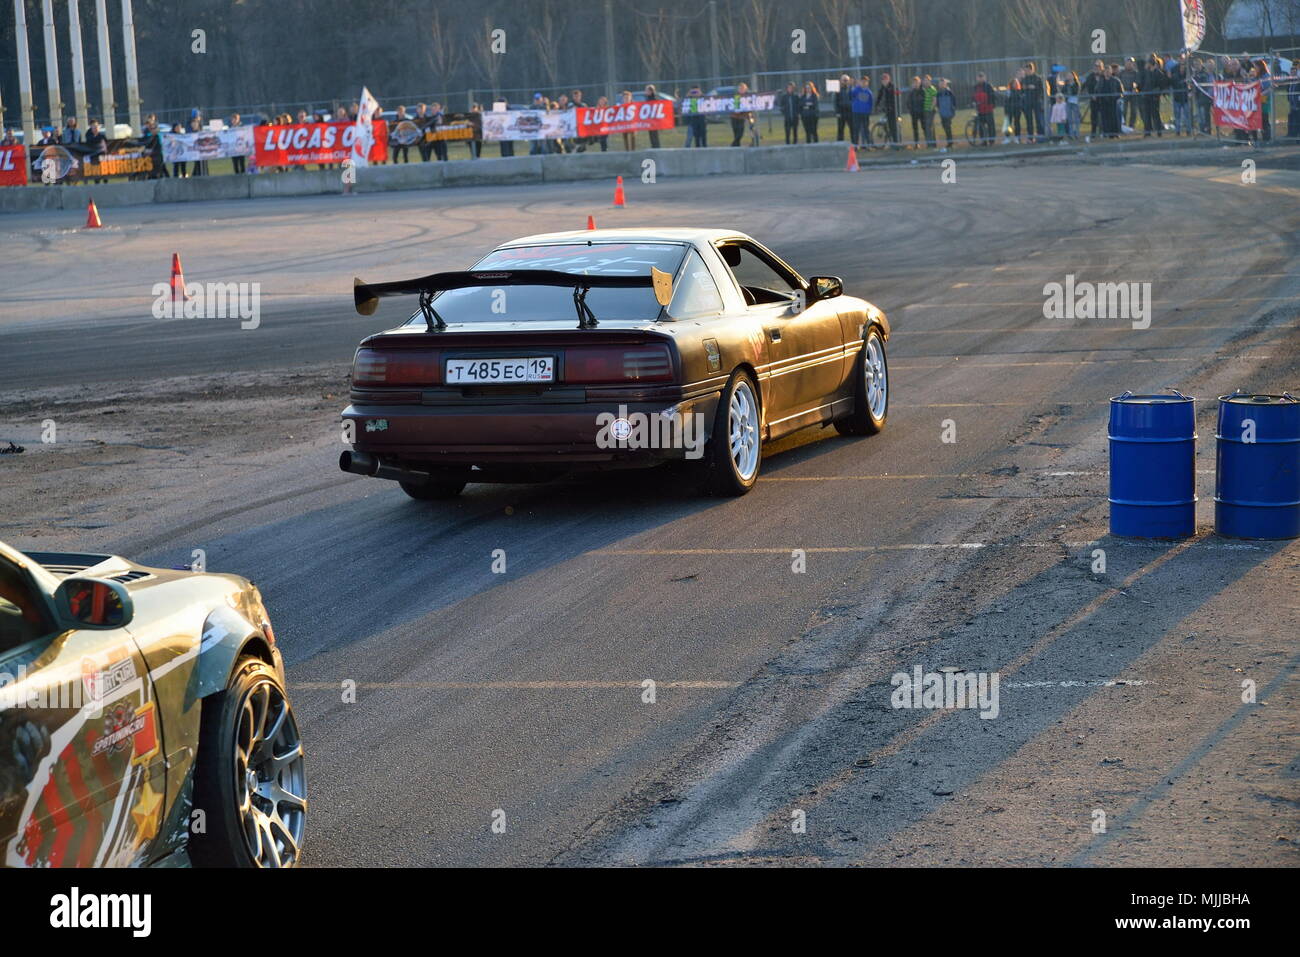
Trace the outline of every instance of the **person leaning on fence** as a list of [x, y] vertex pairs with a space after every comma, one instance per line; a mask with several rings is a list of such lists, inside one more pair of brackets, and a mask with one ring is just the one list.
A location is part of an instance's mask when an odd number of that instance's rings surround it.
[[837, 141], [845, 141], [847, 131], [849, 141], [853, 141], [852, 104], [852, 92], [853, 82], [847, 74], [842, 74], [839, 80], [839, 89], [835, 92], [833, 100], [837, 126], [836, 137]]
[[818, 126], [820, 118], [820, 97], [816, 84], [811, 80], [804, 83], [801, 101], [801, 117], [805, 134], [805, 143], [815, 143], [819, 142]]
[[947, 77], [940, 79], [935, 98], [937, 112], [944, 129], [947, 142], [945, 152], [954, 148], [953, 130], [952, 123], [957, 111], [955, 95], [951, 88], [950, 81]]
[[977, 72], [972, 97], [976, 112], [976, 135], [978, 143], [988, 146], [993, 145], [996, 139], [995, 112], [996, 104], [996, 92], [987, 79], [985, 72]]
[[786, 145], [798, 144], [798, 131], [801, 108], [801, 99], [793, 82], [788, 82], [784, 91], [779, 98], [779, 104], [782, 115]]
[[900, 134], [898, 120], [898, 91], [893, 81], [892, 75], [887, 72], [882, 74], [882, 84], [876, 96], [876, 102], [879, 110], [883, 112], [885, 118], [887, 142], [893, 143], [896, 149], [900, 144]]
[[1142, 99], [1142, 111], [1144, 138], [1150, 137], [1153, 130], [1159, 138], [1163, 136], [1164, 129], [1161, 114], [1161, 96], [1168, 87], [1168, 76], [1165, 71], [1163, 60], [1153, 52], [1139, 68], [1139, 88]]
[[1252, 138], [1260, 142], [1272, 142], [1272, 102], [1273, 78], [1266, 60], [1262, 58], [1256, 60], [1250, 74], [1251, 79], [1258, 82], [1260, 86], [1261, 118], [1262, 122], [1261, 129], [1257, 132], [1252, 134]]
[[60, 137], [60, 142], [64, 144], [75, 144], [80, 142], [80, 134], [76, 117], [68, 117]]
[[871, 118], [874, 106], [871, 77], [863, 74], [850, 90], [851, 140], [855, 146], [872, 147]]

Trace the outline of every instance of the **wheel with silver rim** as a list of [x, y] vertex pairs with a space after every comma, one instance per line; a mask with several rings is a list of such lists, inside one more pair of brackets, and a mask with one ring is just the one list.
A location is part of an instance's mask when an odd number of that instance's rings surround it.
[[225, 691], [204, 701], [199, 755], [195, 773], [195, 810], [203, 810], [207, 833], [194, 833], [190, 843], [190, 855], [197, 865], [280, 868], [296, 866], [301, 860], [307, 805], [303, 744], [295, 717], [283, 685], [274, 669], [258, 659], [242, 659]]
[[835, 422], [837, 430], [846, 435], [867, 435], [879, 433], [885, 426], [888, 414], [889, 392], [888, 363], [884, 339], [878, 328], [872, 327], [862, 345], [854, 377], [854, 407], [850, 414]]
[[704, 486], [711, 494], [736, 496], [746, 494], [757, 481], [762, 459], [762, 422], [760, 401], [756, 385], [748, 373], [738, 369], [732, 375], [720, 398], [710, 438], [701, 464], [704, 471]]

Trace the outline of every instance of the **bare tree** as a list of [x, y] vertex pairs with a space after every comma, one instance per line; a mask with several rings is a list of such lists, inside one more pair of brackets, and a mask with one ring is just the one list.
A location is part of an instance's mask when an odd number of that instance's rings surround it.
[[673, 26], [675, 18], [660, 6], [654, 14], [641, 14], [636, 17], [636, 46], [648, 79], [658, 83], [664, 76], [663, 70], [671, 40]]
[[465, 48], [465, 38], [450, 27], [440, 11], [435, 6], [428, 20], [427, 41], [424, 45], [427, 61], [439, 81], [444, 83], [456, 74]]
[[917, 55], [916, 45], [917, 25], [915, 0], [883, 0], [882, 5], [886, 14], [884, 18], [886, 26], [895, 48], [895, 57], [899, 60], [906, 60]]
[[483, 17], [481, 28], [474, 32], [467, 38], [466, 49], [469, 59], [492, 92], [495, 98], [501, 89], [501, 73], [505, 58], [504, 54], [494, 52], [492, 48], [493, 44], [492, 32], [496, 28], [495, 19], [490, 13]]
[[816, 30], [834, 63], [839, 64], [847, 61], [847, 28], [851, 11], [854, 5], [853, 0], [817, 0], [812, 20]]
[[529, 8], [527, 32], [531, 39], [536, 61], [549, 88], [558, 86], [558, 67], [562, 51], [561, 39], [568, 17], [568, 4], [562, 5], [556, 0], [535, 0]]

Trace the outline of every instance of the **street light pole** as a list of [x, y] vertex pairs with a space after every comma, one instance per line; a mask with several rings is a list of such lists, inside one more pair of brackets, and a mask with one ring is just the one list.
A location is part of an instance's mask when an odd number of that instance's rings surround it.
[[50, 123], [57, 131], [61, 130], [63, 109], [58, 68], [57, 47], [53, 11], [53, 0], [43, 0], [44, 42], [48, 95], [49, 99], [48, 106]]
[[29, 150], [34, 147], [36, 142], [27, 27], [25, 13], [24, 0], [13, 0], [17, 43], [20, 98], [20, 120], [24, 133], [24, 143]]
[[132, 0], [122, 0], [123, 38], [126, 72], [129, 116], [133, 135], [140, 135], [142, 127], [141, 123], [135, 40], [132, 5]]
[[720, 60], [719, 39], [717, 17], [717, 7], [716, 0], [708, 0], [711, 42], [711, 60], [712, 82], [715, 89], [721, 85], [720, 76]]
[[113, 86], [111, 52], [108, 21], [106, 9], [106, 0], [96, 0], [96, 19], [101, 90], [101, 116], [105, 130], [111, 131], [116, 123], [116, 117]]
[[615, 33], [613, 15], [612, 0], [605, 0], [605, 40], [607, 67], [607, 92], [608, 104], [615, 104], [616, 62], [614, 44]]
[[69, 16], [70, 47], [72, 58], [72, 73], [74, 88], [75, 113], [79, 128], [83, 137], [87, 127], [88, 115], [83, 45], [79, 13], [79, 0], [68, 0]]

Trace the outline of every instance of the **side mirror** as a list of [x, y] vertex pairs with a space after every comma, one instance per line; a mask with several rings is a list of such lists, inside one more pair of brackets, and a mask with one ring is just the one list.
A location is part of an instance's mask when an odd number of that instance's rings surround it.
[[55, 594], [55, 603], [60, 616], [69, 627], [88, 629], [112, 629], [126, 626], [133, 619], [133, 602], [125, 587], [119, 582], [95, 578], [68, 578], [57, 587]]
[[816, 301], [832, 299], [843, 295], [843, 284], [841, 279], [836, 277], [814, 277], [809, 280], [809, 301]]

